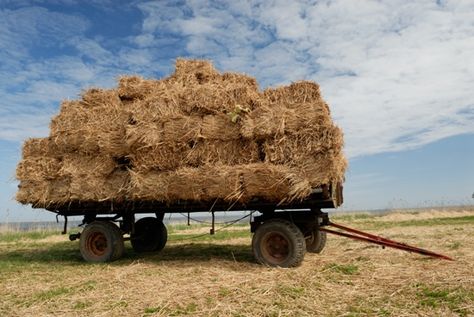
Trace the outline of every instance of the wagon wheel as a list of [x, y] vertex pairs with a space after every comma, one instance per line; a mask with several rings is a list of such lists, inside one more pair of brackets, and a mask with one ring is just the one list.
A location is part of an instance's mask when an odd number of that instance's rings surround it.
[[300, 265], [304, 258], [306, 246], [304, 237], [301, 231], [295, 224], [283, 219], [272, 219], [258, 227], [252, 239], [252, 246], [254, 255], [258, 262], [269, 266], [290, 267], [294, 267]]
[[327, 239], [327, 235], [326, 232], [321, 231], [317, 229], [316, 229], [311, 232], [311, 236], [306, 239], [306, 248], [307, 252], [314, 253], [321, 253], [324, 248], [326, 244]]
[[89, 262], [104, 262], [113, 261], [121, 257], [124, 251], [124, 244], [122, 232], [120, 230], [116, 225], [111, 222], [105, 221], [94, 221], [85, 227], [80, 236], [80, 251], [83, 258]]
[[133, 232], [131, 235], [130, 240], [134, 251], [139, 252], [144, 252], [161, 251], [166, 244], [167, 240], [167, 230], [163, 222], [153, 217], [146, 217], [141, 219], [140, 219], [135, 223]]

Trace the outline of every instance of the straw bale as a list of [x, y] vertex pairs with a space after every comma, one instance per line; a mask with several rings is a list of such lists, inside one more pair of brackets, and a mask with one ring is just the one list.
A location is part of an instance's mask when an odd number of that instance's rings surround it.
[[30, 138], [26, 140], [23, 144], [22, 149], [22, 156], [25, 158], [35, 156], [35, 157], [48, 156], [53, 156], [58, 154], [59, 150], [52, 140], [48, 137], [49, 138]]
[[118, 91], [114, 89], [108, 89], [93, 88], [86, 90], [81, 94], [82, 98], [80, 102], [82, 106], [86, 108], [97, 107], [121, 107], [122, 103], [119, 96]]
[[323, 153], [327, 153], [342, 148], [343, 144], [343, 137], [342, 130], [333, 124], [328, 126], [318, 126], [310, 133], [305, 133], [306, 131], [302, 133], [280, 137], [268, 138], [263, 143], [263, 147], [265, 155], [265, 161], [275, 164], [286, 164], [290, 166], [309, 159], [318, 154]]
[[200, 115], [224, 113], [235, 111], [236, 107], [252, 109], [260, 104], [260, 95], [253, 89], [241, 84], [234, 84], [224, 85], [221, 83], [210, 83], [206, 84], [189, 86], [181, 96], [179, 103], [179, 107], [185, 112], [189, 114], [198, 114]]
[[244, 137], [249, 138], [263, 139], [280, 135], [301, 133], [312, 134], [312, 130], [321, 126], [332, 125], [332, 120], [323, 102], [319, 101], [317, 102], [299, 104], [298, 108], [289, 108], [283, 104], [275, 104], [267, 103], [251, 112], [243, 117], [241, 133]]
[[51, 128], [50, 137], [56, 147], [64, 153], [77, 151], [84, 153], [93, 153], [102, 152], [117, 156], [125, 154], [127, 151], [125, 140], [125, 125], [129, 119], [129, 114], [123, 111], [122, 107], [117, 104], [101, 105], [97, 105], [91, 108], [86, 108], [79, 102], [64, 101], [62, 105], [60, 114], [53, 118], [50, 127]]
[[179, 107], [178, 102], [179, 96], [172, 90], [169, 89], [159, 93], [155, 91], [143, 100], [136, 100], [125, 106], [126, 109], [130, 116], [129, 124], [133, 124], [143, 122], [153, 122], [165, 117], [171, 117], [184, 115], [184, 114]]
[[157, 80], [145, 79], [139, 76], [123, 76], [119, 78], [118, 85], [118, 94], [121, 100], [145, 99], [145, 98], [155, 91], [163, 91], [163, 81]]
[[286, 105], [289, 107], [297, 107], [301, 104], [321, 100], [321, 96], [320, 92], [319, 85], [313, 82], [309, 81], [299, 81], [293, 83], [289, 85], [276, 88], [269, 88], [264, 91], [263, 94], [266, 97], [273, 103], [281, 103]]
[[231, 168], [226, 168], [219, 166], [208, 166], [199, 168], [182, 168], [172, 173], [172, 178], [168, 185], [168, 197], [171, 201], [176, 200], [184, 200], [207, 201], [218, 199], [228, 199], [236, 194], [234, 193], [239, 190], [238, 185], [238, 174]]
[[183, 59], [177, 58], [175, 65], [175, 70], [174, 74], [170, 76], [170, 81], [176, 81], [181, 82], [184, 86], [193, 85], [198, 85], [210, 82], [220, 78], [219, 74], [210, 61], [203, 60], [199, 60]]
[[235, 140], [241, 138], [240, 129], [240, 124], [237, 122], [232, 122], [232, 116], [222, 113], [215, 115], [207, 115], [203, 117], [201, 129], [201, 137], [205, 139], [214, 140], [221, 140], [225, 141], [230, 140]]
[[139, 148], [128, 156], [132, 164], [134, 170], [144, 171], [153, 169], [156, 170], [174, 170], [180, 167], [196, 167], [213, 164], [232, 165], [253, 163], [259, 161], [259, 151], [257, 143], [252, 141], [237, 140], [229, 141], [218, 141], [202, 140], [193, 144], [173, 143], [162, 144], [158, 146], [143, 147]]
[[181, 116], [164, 120], [163, 125], [163, 132], [162, 136], [163, 138], [163, 142], [181, 142], [183, 143], [194, 142], [200, 138], [201, 138], [200, 133], [202, 122], [202, 118], [198, 116]]
[[238, 175], [233, 168], [218, 166], [207, 166], [209, 167], [193, 168], [186, 167], [170, 172], [150, 171], [142, 173], [131, 172], [131, 195], [132, 199], [137, 199], [166, 201], [170, 202], [180, 200], [211, 201], [217, 199], [229, 199], [234, 196], [239, 190], [239, 182]]
[[150, 80], [135, 76], [120, 77], [117, 89], [90, 89], [83, 92], [80, 100], [64, 101], [59, 114], [51, 120], [50, 138], [28, 140], [23, 147], [23, 159], [18, 165], [17, 178], [22, 182], [17, 197], [20, 202], [39, 204], [64, 203], [70, 200], [91, 200], [149, 199], [170, 202], [178, 200], [212, 201], [220, 199], [230, 202], [238, 200], [244, 202], [257, 198], [278, 202], [303, 199], [311, 193], [312, 187], [343, 180], [347, 162], [342, 152], [343, 142], [342, 132], [332, 121], [328, 105], [323, 101], [317, 84], [305, 81], [293, 83], [289, 86], [270, 89], [260, 92], [256, 79], [242, 74], [217, 72], [209, 61], [177, 59], [175, 72], [169, 77], [159, 80]]
[[135, 122], [126, 126], [125, 138], [128, 145], [135, 148], [157, 146], [166, 143], [184, 143], [195, 142], [201, 138], [200, 134], [202, 122], [202, 118], [198, 116], [191, 116], [177, 115], [175, 116], [159, 118], [154, 121], [147, 121]]
[[31, 180], [35, 181], [53, 179], [57, 178], [59, 174], [62, 164], [61, 160], [57, 158], [36, 156], [35, 157], [25, 157], [21, 160], [17, 166], [16, 173], [16, 178], [19, 180]]
[[260, 163], [229, 166], [225, 165], [204, 166], [197, 168], [184, 167], [172, 172], [168, 171], [131, 172], [131, 189], [130, 194], [133, 199], [157, 200], [170, 202], [180, 200], [210, 201], [220, 199], [230, 202], [238, 201], [247, 202], [254, 198], [258, 198], [269, 201], [283, 202], [306, 197], [312, 191], [309, 181], [300, 177], [287, 166]]
[[235, 166], [241, 178], [243, 185], [243, 194], [240, 200], [247, 201], [252, 198], [256, 197], [272, 201], [279, 201], [282, 197], [286, 197], [289, 191], [290, 184], [287, 179], [290, 170], [286, 166], [261, 163]]
[[46, 207], [52, 204], [65, 204], [70, 201], [69, 192], [69, 188], [70, 178], [57, 178], [59, 179], [47, 180], [21, 180], [16, 195], [16, 200], [23, 204], [28, 204], [30, 203], [36, 207]]
[[75, 178], [80, 178], [92, 176], [98, 178], [107, 176], [113, 173], [118, 167], [116, 160], [112, 157], [107, 155], [96, 155], [94, 156], [78, 155], [74, 153], [63, 155], [61, 167], [59, 173], [63, 176], [69, 176]]
[[238, 84], [249, 88], [255, 91], [259, 91], [259, 86], [255, 78], [252, 77], [244, 74], [229, 72], [227, 72], [222, 74], [222, 81], [226, 84]]
[[129, 172], [121, 170], [116, 170], [106, 176], [96, 176], [92, 174], [81, 174], [80, 178], [77, 174], [71, 178], [68, 194], [71, 200], [86, 201], [125, 200], [128, 191], [129, 177]]
[[105, 177], [97, 177], [91, 174], [85, 176], [76, 175], [72, 177], [63, 176], [55, 179], [45, 180], [29, 180], [21, 181], [19, 187], [16, 198], [20, 203], [31, 203], [37, 207], [46, 207], [52, 204], [57, 205], [66, 204], [73, 200], [83, 201], [124, 200], [128, 187], [129, 177], [128, 172], [118, 170]]
[[304, 161], [298, 163], [294, 168], [301, 177], [307, 179], [312, 187], [317, 187], [324, 184], [330, 184], [336, 182], [344, 182], [344, 174], [347, 167], [347, 160], [341, 151], [333, 152], [319, 154]]
[[194, 146], [186, 155], [185, 161], [188, 165], [197, 167], [199, 166], [212, 164], [233, 165], [254, 163], [259, 161], [259, 151], [257, 143], [253, 141], [236, 140], [230, 141], [213, 141], [205, 140], [197, 143]]
[[172, 143], [162, 144], [156, 143], [160, 145], [146, 146], [138, 148], [128, 155], [127, 158], [130, 159], [133, 170], [138, 171], [144, 171], [153, 169], [156, 170], [174, 170], [185, 164], [186, 151], [189, 151], [189, 145], [181, 143]]

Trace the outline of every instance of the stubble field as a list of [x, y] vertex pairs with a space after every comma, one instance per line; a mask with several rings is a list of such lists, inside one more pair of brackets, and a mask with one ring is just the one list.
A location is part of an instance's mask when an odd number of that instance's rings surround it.
[[92, 264], [83, 262], [78, 249], [78, 242], [71, 242], [57, 232], [49, 231], [22, 232], [7, 230], [0, 231], [0, 316], [274, 316], [474, 316], [474, 207], [454, 209], [431, 210], [380, 215], [358, 214], [333, 216], [333, 221], [446, 254], [455, 258], [454, 262], [431, 258], [328, 235], [328, 244], [322, 254], [307, 254], [301, 267], [290, 269], [269, 268], [255, 263], [250, 246], [251, 237], [248, 226], [240, 225], [220, 231], [214, 236], [206, 236], [190, 240], [185, 239], [207, 231], [208, 227], [176, 225], [169, 227], [169, 241], [163, 252], [156, 254], [135, 254], [127, 242], [125, 258], [109, 264]]

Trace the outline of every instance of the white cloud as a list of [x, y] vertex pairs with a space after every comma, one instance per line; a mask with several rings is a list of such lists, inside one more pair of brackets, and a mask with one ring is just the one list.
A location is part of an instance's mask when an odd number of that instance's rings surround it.
[[241, 71], [256, 75], [263, 86], [280, 84], [300, 79], [311, 79], [319, 82], [325, 97], [331, 105], [334, 117], [345, 131], [348, 154], [352, 157], [382, 152], [411, 149], [449, 136], [474, 132], [473, 116], [474, 98], [472, 91], [474, 80], [474, 30], [471, 23], [474, 19], [474, 2], [452, 2], [438, 5], [432, 1], [401, 1], [330, 1], [308, 2], [269, 1], [238, 4], [225, 8], [213, 2], [188, 1], [179, 9], [162, 2], [139, 6], [146, 16], [142, 29], [149, 34], [172, 32], [186, 39], [185, 47], [189, 55], [213, 59], [221, 69]]

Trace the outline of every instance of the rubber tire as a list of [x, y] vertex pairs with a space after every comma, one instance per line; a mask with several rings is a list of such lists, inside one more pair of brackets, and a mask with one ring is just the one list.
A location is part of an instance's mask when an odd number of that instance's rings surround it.
[[[95, 221], [85, 226], [80, 236], [80, 252], [84, 260], [88, 262], [106, 262], [113, 261], [121, 257], [124, 251], [124, 242], [122, 233], [116, 225], [107, 221]], [[105, 241], [105, 248], [103, 251], [97, 250], [95, 251], [90, 248], [92, 243], [90, 240], [96, 238], [102, 237]]]
[[[300, 229], [292, 222], [282, 219], [272, 219], [259, 226], [253, 236], [252, 241], [252, 247], [255, 258], [259, 263], [273, 267], [281, 267], [286, 268], [299, 266], [302, 262], [304, 258], [306, 247], [305, 239]], [[262, 250], [262, 244], [271, 234], [275, 234], [285, 239], [288, 244], [288, 255], [281, 261], [277, 261], [266, 255], [265, 250]]]
[[306, 248], [307, 252], [314, 253], [321, 253], [324, 248], [326, 244], [327, 238], [327, 233], [323, 231], [318, 230], [314, 230], [311, 237], [307, 239], [306, 240]]
[[139, 219], [135, 224], [134, 227], [134, 232], [132, 233], [130, 238], [131, 244], [135, 252], [139, 253], [146, 252], [161, 251], [165, 247], [167, 240], [167, 236], [168, 236], [166, 227], [163, 222], [154, 217], [147, 217]]
[[116, 243], [115, 251], [112, 257], [112, 261], [119, 259], [123, 256], [125, 249], [124, 243], [123, 234], [122, 230], [114, 223], [113, 222], [105, 221], [104, 223], [109, 226], [112, 230], [114, 230], [117, 237], [121, 237], [121, 242], [117, 244]]

